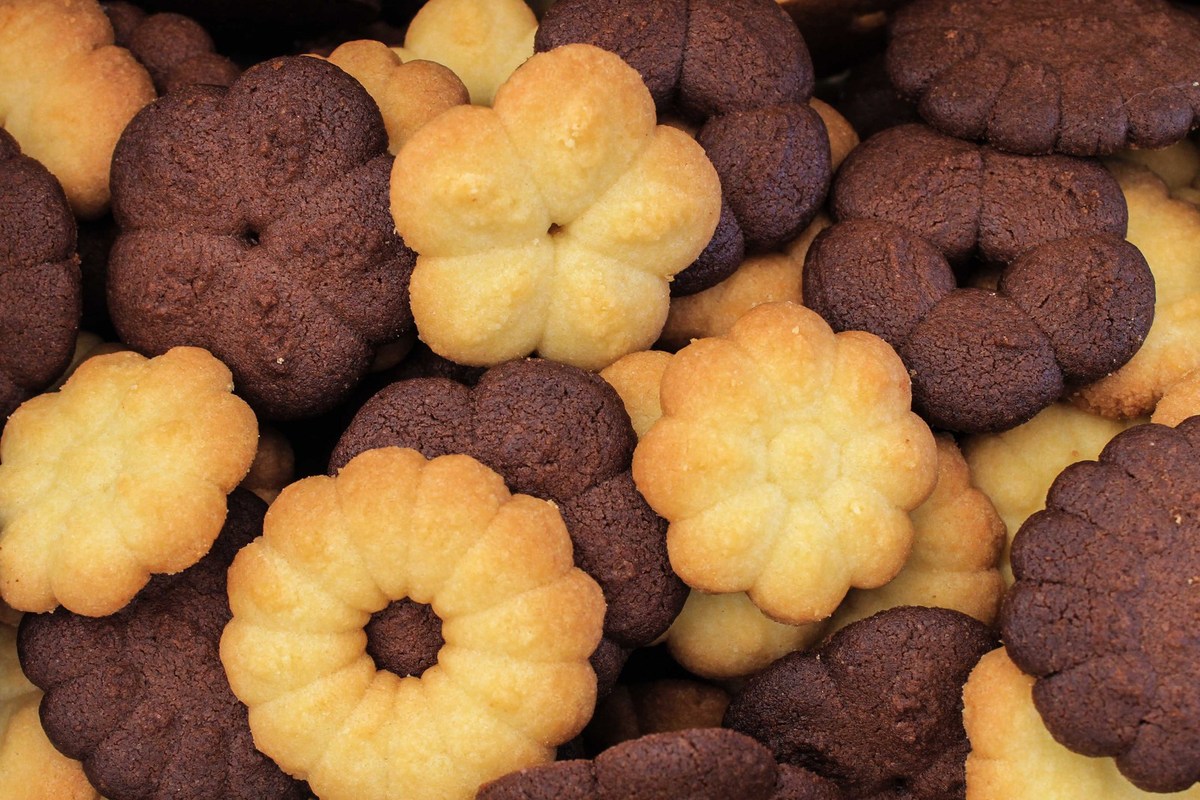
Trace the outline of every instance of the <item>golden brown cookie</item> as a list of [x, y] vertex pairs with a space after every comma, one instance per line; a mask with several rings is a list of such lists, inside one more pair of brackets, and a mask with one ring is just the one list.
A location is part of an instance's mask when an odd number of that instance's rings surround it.
[[1173, 426], [1187, 418], [1200, 413], [1200, 369], [1197, 369], [1170, 386], [1159, 401], [1150, 419], [1151, 422]]
[[8, 604], [22, 611], [49, 611], [60, 604], [77, 613], [92, 616], [109, 614], [124, 606], [154, 573], [175, 573], [198, 561], [208, 550], [223, 525], [227, 495], [247, 473], [255, 451], [258, 423], [246, 402], [231, 394], [233, 386], [228, 368], [199, 348], [176, 348], [151, 360], [129, 350], [85, 360], [58, 392], [34, 397], [14, 412], [0, 440], [0, 591]]
[[596, 677], [587, 661], [600, 639], [605, 604], [597, 584], [573, 566], [570, 540], [557, 510], [548, 502], [509, 493], [500, 477], [467, 456], [446, 456], [429, 461], [413, 450], [386, 448], [361, 453], [334, 477], [311, 477], [287, 487], [268, 512], [262, 537], [240, 552], [229, 572], [232, 618], [221, 640], [221, 656], [235, 694], [248, 705], [256, 745], [293, 776], [305, 779], [323, 800], [371, 797], [449, 800], [473, 797], [478, 785], [508, 772], [552, 760], [555, 746], [579, 734], [594, 708]]

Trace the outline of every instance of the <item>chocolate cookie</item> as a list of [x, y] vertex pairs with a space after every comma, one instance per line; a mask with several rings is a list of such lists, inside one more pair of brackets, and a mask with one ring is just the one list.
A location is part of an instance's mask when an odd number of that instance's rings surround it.
[[174, 576], [157, 575], [127, 607], [108, 617], [88, 618], [61, 609], [49, 614], [25, 614], [19, 631], [18, 650], [25, 675], [45, 692], [40, 713], [48, 737], [63, 753], [82, 761], [88, 778], [104, 796], [116, 800], [187, 797], [193, 800], [237, 798], [305, 798], [304, 785], [290, 778], [253, 746], [245, 707], [234, 698], [218, 655], [219, 638], [231, 615], [226, 592], [226, 570], [239, 549], [260, 533], [266, 506], [250, 493], [238, 490], [230, 496], [227, 522], [209, 554], [196, 565]]
[[1196, 577], [1200, 572], [1200, 417], [1190, 417], [1174, 428], [1153, 424], [1135, 426], [1112, 439], [1096, 461], [1081, 462], [1064, 469], [1049, 490], [1045, 510], [1031, 516], [1016, 535], [1011, 552], [1015, 581], [1001, 613], [1002, 634], [1013, 662], [1038, 679], [1033, 690], [1035, 706], [1056, 741], [1086, 756], [1113, 756], [1120, 771], [1140, 789], [1155, 792], [1181, 792], [1200, 780], [1200, 701], [1194, 689], [1200, 679], [1193, 628], [1200, 611]]
[[594, 761], [576, 760], [558, 762], [513, 773], [482, 786], [476, 796], [481, 800], [623, 800], [630, 798], [688, 798], [692, 800], [725, 800], [734, 796], [748, 800], [839, 800], [841, 794], [828, 782], [804, 770], [776, 764], [771, 752], [749, 737], [723, 728], [702, 728], [670, 733], [652, 734], [618, 744], [597, 756]]
[[[808, 51], [796, 27], [776, 3], [766, 0], [676, 0], [648, 3], [637, 0], [560, 0], [547, 11], [535, 37], [535, 50], [543, 51], [572, 42], [586, 42], [617, 53], [639, 72], [653, 96], [660, 116], [681, 117], [698, 126], [697, 138], [717, 168], [726, 202], [738, 225], [719, 228], [716, 237], [739, 237], [746, 251], [775, 249], [798, 235], [819, 210], [827, 193], [831, 172], [828, 135], [819, 115], [806, 104], [813, 91], [814, 75]], [[733, 271], [741, 259], [741, 247], [721, 238], [719, 252], [706, 252], [707, 260], [679, 274], [677, 294], [687, 294], [712, 285]], [[711, 277], [688, 274], [694, 268]]]
[[242, 71], [233, 61], [215, 52], [212, 38], [204, 28], [194, 20], [181, 14], [164, 12], [148, 15], [137, 6], [123, 0], [113, 0], [102, 5], [112, 22], [116, 45], [129, 49], [147, 69], [160, 95], [184, 86], [201, 84], [229, 87]]
[[397, 382], [379, 392], [363, 406], [334, 449], [329, 470], [336, 471], [363, 450], [386, 446], [411, 447], [429, 458], [452, 453], [469, 454], [501, 474], [511, 490], [551, 500], [558, 506], [572, 538], [576, 563], [600, 584], [608, 604], [604, 637], [623, 647], [647, 646], [667, 629], [686, 600], [686, 587], [672, 571], [666, 554], [665, 522], [653, 513], [634, 485], [629, 470], [636, 438], [620, 398], [610, 386], [594, 374], [546, 360], [531, 359], [504, 363], [485, 372], [473, 389], [443, 378], [420, 378]]
[[81, 277], [76, 247], [77, 225], [59, 182], [39, 162], [22, 154], [16, 141], [0, 127], [0, 307], [5, 308], [0, 317], [0, 430], [9, 416], [25, 399], [49, 386], [70, 363], [81, 313]]
[[963, 798], [965, 790], [964, 762], [969, 748], [962, 722], [962, 687], [978, 659], [996, 644], [987, 626], [961, 613], [945, 609], [902, 607], [885, 611], [842, 629], [814, 652], [787, 655], [751, 679], [734, 695], [724, 723], [765, 743], [781, 762], [802, 766], [835, 781], [850, 798], [901, 797], [923, 800]]
[[1200, 109], [1200, 21], [1161, 0], [1129, 0], [1117, 4], [1103, 0], [1067, 0], [1050, 4], [1033, 0], [1001, 0], [985, 3], [962, 3], [951, 0], [916, 0], [897, 12], [891, 24], [887, 57], [889, 77], [903, 93], [918, 100], [921, 116], [942, 131], [964, 139], [982, 139], [1005, 151], [1029, 154], [1059, 152], [1081, 155], [1108, 154], [1121, 147], [1162, 148], [1179, 140], [1195, 127]]
[[406, 288], [416, 258], [395, 232], [388, 201], [391, 165], [384, 126], [376, 104], [356, 81], [336, 67], [311, 57], [273, 59], [249, 69], [231, 88], [187, 87], [158, 100], [134, 118], [118, 143], [113, 162], [114, 215], [122, 230], [110, 254], [108, 282], [110, 314], [124, 342], [145, 353], [158, 353], [180, 343], [206, 347], [231, 367], [239, 392], [263, 415], [279, 418], [309, 417], [338, 403], [368, 370], [376, 347], [396, 339], [412, 326]]
[[[1127, 211], [1118, 184], [1099, 163], [1065, 156], [1015, 156], [951, 138], [918, 124], [885, 129], [852, 153], [841, 168], [831, 196], [839, 222], [819, 234], [808, 251], [802, 279], [803, 300], [839, 330], [868, 330], [896, 347], [912, 376], [915, 407], [935, 426], [962, 432], [1004, 430], [1025, 421], [1068, 391], [1104, 377], [1128, 361], [1143, 343], [1154, 315], [1155, 282], [1143, 255], [1124, 238]], [[980, 263], [1004, 268], [996, 292], [970, 288], [972, 270]]]
[[795, 21], [811, 53], [816, 73], [823, 76], [835, 75], [860, 62], [871, 53], [882, 52], [886, 39], [886, 28], [890, 14], [903, 4], [904, 0], [776, 0]]

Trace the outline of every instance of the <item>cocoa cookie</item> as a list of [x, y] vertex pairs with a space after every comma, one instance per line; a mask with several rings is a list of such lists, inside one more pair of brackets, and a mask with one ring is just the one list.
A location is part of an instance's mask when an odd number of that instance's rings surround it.
[[843, 796], [828, 782], [807, 771], [776, 763], [769, 750], [747, 736], [722, 728], [698, 728], [678, 732], [652, 734], [618, 744], [597, 756], [593, 761], [579, 760], [563, 761], [510, 774], [482, 786], [476, 796], [481, 800], [614, 800], [621, 798], [668, 798], [685, 797], [694, 800], [723, 800], [734, 796], [748, 800], [837, 800]]
[[113, 162], [114, 215], [122, 230], [109, 256], [108, 308], [123, 341], [144, 353], [157, 353], [182, 343], [206, 347], [232, 368], [239, 392], [263, 415], [278, 418], [308, 417], [336, 405], [366, 373], [376, 348], [400, 337], [411, 325], [406, 288], [416, 258], [395, 232], [388, 201], [390, 161], [383, 122], [376, 104], [355, 80], [332, 65], [312, 58], [284, 57], [253, 66], [228, 89], [190, 86], [160, 99], [133, 120], [118, 143]]
[[751, 679], [733, 696], [724, 724], [764, 742], [781, 762], [805, 767], [832, 780], [851, 798], [902, 797], [924, 800], [965, 796], [964, 762], [969, 748], [962, 722], [962, 687], [979, 658], [996, 644], [987, 626], [961, 613], [945, 609], [902, 607], [885, 611], [842, 629], [814, 652], [787, 655]]
[[18, 143], [0, 127], [0, 306], [6, 310], [0, 316], [0, 430], [9, 416], [25, 399], [49, 386], [70, 363], [81, 313], [81, 276], [76, 248], [77, 225], [60, 184], [39, 162], [22, 154]]
[[1199, 674], [1190, 627], [1200, 614], [1195, 575], [1200, 574], [1200, 515], [1195, 500], [1200, 494], [1200, 417], [1190, 417], [1173, 429], [1159, 424], [1138, 425], [1114, 437], [1095, 460], [1076, 463], [1063, 471], [1050, 488], [1045, 509], [1029, 517], [1016, 536], [1011, 554], [1015, 581], [1001, 613], [1002, 634], [1011, 658], [1025, 672], [1037, 677], [1032, 698], [1044, 722], [1058, 743], [1087, 756], [1114, 756], [1118, 769], [1140, 789], [1156, 792], [1181, 792], [1199, 781], [1200, 703], [1194, 690]]
[[887, 59], [889, 77], [902, 92], [919, 101], [920, 115], [935, 127], [959, 138], [984, 140], [1005, 151], [1029, 154], [1060, 152], [1081, 155], [1108, 154], [1121, 147], [1160, 148], [1180, 140], [1196, 126], [1200, 105], [1200, 21], [1162, 0], [1131, 0], [1117, 4], [1099, 0], [1072, 0], [1050, 4], [1029, 0], [965, 4], [946, 0], [916, 0], [898, 11], [891, 22]]
[[211, 552], [194, 566], [174, 576], [158, 575], [126, 608], [108, 617], [88, 618], [60, 609], [50, 614], [25, 614], [19, 631], [18, 651], [25, 674], [45, 692], [40, 713], [48, 738], [65, 754], [82, 761], [88, 778], [104, 796], [113, 799], [179, 796], [194, 798], [306, 798], [305, 789], [254, 748], [245, 708], [233, 696], [217, 653], [219, 637], [231, 615], [226, 594], [226, 571], [237, 551], [260, 533], [266, 505], [247, 492], [232, 493], [228, 519]]
[[[868, 330], [895, 346], [912, 375], [915, 407], [936, 427], [971, 433], [1007, 429], [1025, 421], [1067, 392], [1089, 384], [1120, 368], [1138, 351], [1149, 330], [1155, 309], [1155, 281], [1141, 252], [1123, 238], [1128, 213], [1118, 184], [1100, 164], [1067, 156], [1016, 156], [951, 138], [918, 124], [883, 131], [850, 154], [831, 193], [837, 223], [817, 236], [807, 254], [802, 280], [803, 300], [839, 330]], [[979, 263], [1004, 269], [995, 292], [970, 287], [973, 271]]]
[[[639, 72], [653, 96], [660, 116], [684, 118], [698, 128], [697, 137], [718, 170], [726, 203], [735, 218], [746, 251], [772, 250], [793, 239], [815, 217], [827, 193], [831, 170], [828, 134], [818, 114], [806, 105], [813, 92], [814, 74], [806, 46], [794, 24], [775, 2], [768, 0], [676, 0], [648, 3], [631, 0], [560, 0], [547, 11], [535, 37], [535, 50], [542, 51], [572, 42], [586, 42], [617, 53]], [[705, 267], [717, 280], [679, 273], [687, 294], [709, 286], [729, 274], [741, 260], [738, 247], [722, 243], [724, 271]], [[717, 235], [734, 236], [729, 228]]]
[[194, 20], [181, 14], [162, 12], [148, 15], [138, 7], [124, 0], [113, 0], [102, 5], [113, 24], [116, 45], [126, 48], [146, 67], [160, 95], [188, 85], [201, 84], [228, 87], [242, 71], [233, 61], [215, 51], [212, 38], [204, 28]]
[[511, 490], [554, 501], [572, 538], [576, 563], [599, 582], [608, 604], [605, 625], [606, 638], [623, 647], [644, 647], [663, 633], [682, 607], [687, 589], [670, 568], [666, 552], [665, 523], [651, 510], [634, 485], [629, 471], [636, 437], [618, 394], [595, 374], [546, 360], [531, 359], [504, 363], [485, 372], [473, 389], [443, 378], [420, 378], [397, 382], [379, 392], [360, 409], [331, 455], [330, 470], [334, 473], [361, 451], [386, 446], [410, 447], [430, 458], [451, 453], [469, 454], [501, 474]]

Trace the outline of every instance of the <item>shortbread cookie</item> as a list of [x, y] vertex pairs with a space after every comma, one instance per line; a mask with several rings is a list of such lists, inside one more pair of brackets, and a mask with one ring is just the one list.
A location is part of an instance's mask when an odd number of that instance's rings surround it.
[[724, 336], [698, 340], [677, 353], [663, 374], [660, 393], [663, 415], [638, 442], [633, 461], [633, 479], [651, 506], [669, 521], [668, 550], [674, 571], [693, 588], [720, 593], [746, 591], [759, 608], [776, 620], [794, 624], [818, 621], [830, 615], [851, 587], [874, 588], [893, 578], [908, 556], [913, 534], [908, 513], [931, 493], [936, 477], [936, 450], [930, 429], [912, 412], [908, 375], [892, 349], [874, 335], [853, 331], [835, 335], [816, 313], [792, 303], [774, 303], [753, 308]]
[[1174, 428], [1153, 424], [1139, 425], [1116, 436], [1095, 461], [1080, 462], [1064, 470], [1051, 487], [1044, 510], [1027, 519], [1012, 544], [1014, 584], [1006, 597], [1001, 617], [1002, 635], [1012, 661], [1037, 679], [1032, 695], [1041, 717], [1058, 742], [1088, 756], [1113, 756], [1121, 773], [1142, 790], [1161, 792], [1182, 791], [1200, 780], [1200, 699], [1193, 690], [1200, 676], [1191, 629], [1200, 612], [1200, 596], [1194, 587], [1200, 570], [1200, 512], [1194, 501], [1200, 493], [1200, 416], [1186, 419]]
[[592, 713], [597, 679], [587, 661], [600, 639], [605, 604], [598, 585], [573, 565], [570, 540], [554, 505], [525, 495], [511, 495], [500, 477], [467, 456], [447, 456], [429, 461], [411, 449], [387, 448], [364, 452], [333, 477], [308, 478], [286, 488], [268, 511], [262, 537], [240, 552], [229, 572], [229, 593], [233, 616], [222, 637], [220, 654], [236, 696], [248, 705], [255, 744], [291, 775], [306, 780], [322, 800], [394, 796], [411, 800], [472, 798], [480, 784], [511, 771], [552, 760], [555, 746], [578, 734]]
[[421, 339], [437, 353], [463, 364], [491, 365], [532, 353], [587, 369], [600, 369], [626, 353], [648, 348], [660, 332], [667, 313], [669, 277], [695, 260], [715, 230], [720, 211], [720, 183], [702, 149], [681, 130], [656, 124], [653, 104], [637, 73], [611, 53], [586, 45], [572, 45], [531, 57], [498, 91], [493, 109], [469, 106], [450, 109], [422, 128], [398, 154], [393, 174], [391, 207], [398, 231], [419, 254], [410, 289], [413, 312]]
[[225, 575], [238, 550], [260, 534], [266, 505], [246, 491], [230, 494], [228, 520], [206, 557], [177, 575], [158, 575], [124, 608], [109, 617], [85, 618], [60, 608], [51, 614], [27, 614], [22, 621], [18, 643], [22, 669], [45, 694], [40, 713], [47, 734], [61, 752], [82, 761], [88, 777], [108, 800], [140, 800], [147, 797], [186, 797], [192, 800], [300, 800], [308, 796], [302, 785], [283, 774], [275, 764], [256, 750], [247, 721], [247, 709], [233, 697], [218, 656], [218, 642], [230, 614]]
[[96, 0], [10, 0], [0, 5], [0, 123], [19, 143], [25, 154], [41, 162], [60, 182], [75, 214], [90, 219], [101, 215], [110, 204], [109, 167], [115, 145], [124, 127], [139, 109], [156, 97], [150, 77], [128, 50], [114, 46], [112, 27]]
[[1152, 422], [1171, 426], [1175, 426], [1188, 417], [1200, 414], [1200, 369], [1197, 369], [1170, 386], [1159, 401], [1151, 417]]
[[155, 573], [175, 573], [197, 562], [210, 548], [225, 519], [227, 496], [248, 471], [255, 452], [258, 425], [249, 405], [231, 393], [233, 385], [228, 368], [199, 348], [177, 348], [149, 360], [129, 350], [86, 360], [58, 392], [41, 395], [24, 403], [12, 416], [0, 440], [0, 592], [8, 604], [21, 611], [50, 611], [60, 604], [77, 613], [92, 616], [111, 614], [125, 605]]

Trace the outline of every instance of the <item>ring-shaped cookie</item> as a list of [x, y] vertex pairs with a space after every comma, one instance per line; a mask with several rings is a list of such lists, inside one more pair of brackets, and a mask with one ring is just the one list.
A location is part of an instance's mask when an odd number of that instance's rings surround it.
[[[268, 512], [262, 537], [240, 552], [229, 572], [229, 593], [233, 618], [222, 635], [221, 656], [235, 694], [247, 705], [256, 745], [294, 776], [304, 778], [323, 800], [346, 798], [471, 798], [479, 784], [514, 770], [553, 760], [555, 747], [578, 733], [593, 712], [596, 678], [587, 660], [600, 639], [605, 603], [596, 582], [573, 566], [570, 540], [554, 505], [525, 495], [510, 495], [500, 477], [469, 457], [454, 455], [428, 461], [414, 450], [384, 448], [360, 453], [335, 477], [312, 477], [286, 488]], [[434, 664], [415, 677], [376, 668], [364, 629], [373, 615], [404, 599], [429, 605], [441, 620], [443, 645]]]

